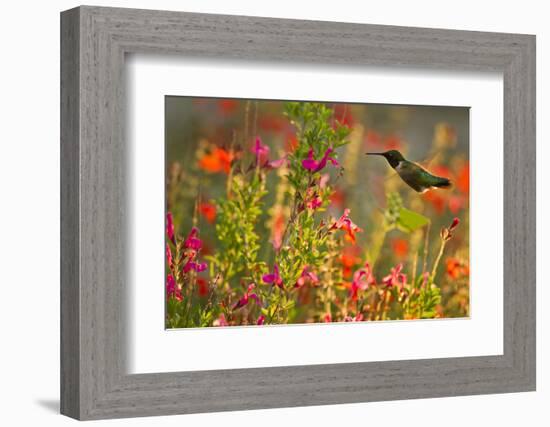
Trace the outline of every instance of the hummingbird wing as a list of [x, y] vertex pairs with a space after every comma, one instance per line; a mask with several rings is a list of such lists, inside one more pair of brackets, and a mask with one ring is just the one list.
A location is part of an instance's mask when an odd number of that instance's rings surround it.
[[407, 161], [401, 163], [396, 169], [401, 179], [417, 192], [422, 193], [434, 187], [441, 188], [445, 188], [450, 187], [451, 183], [449, 179], [442, 177], [435, 176], [419, 165], [413, 162]]
[[[425, 169], [428, 169], [432, 164], [439, 156], [443, 151], [443, 149], [439, 149], [434, 152], [429, 156], [423, 159], [422, 161], [412, 162], [417, 164], [421, 167]], [[392, 179], [400, 175], [396, 172], [394, 173], [384, 179], [386, 180], [384, 181]]]

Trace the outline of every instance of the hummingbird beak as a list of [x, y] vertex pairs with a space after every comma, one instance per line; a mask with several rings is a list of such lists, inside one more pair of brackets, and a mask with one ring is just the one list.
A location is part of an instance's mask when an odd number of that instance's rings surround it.
[[371, 155], [379, 155], [383, 156], [385, 154], [383, 153], [368, 152], [364, 154]]

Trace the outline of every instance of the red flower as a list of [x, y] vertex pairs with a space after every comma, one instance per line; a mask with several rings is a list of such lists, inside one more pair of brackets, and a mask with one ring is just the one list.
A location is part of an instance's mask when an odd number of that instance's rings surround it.
[[326, 323], [328, 323], [332, 322], [332, 317], [330, 313], [326, 313], [323, 317], [323, 321]]
[[336, 221], [332, 225], [330, 230], [339, 229], [346, 231], [347, 233], [346, 237], [352, 242], [355, 243], [355, 233], [364, 231], [359, 227], [353, 223], [349, 217], [350, 209], [345, 208], [343, 215]]
[[455, 217], [452, 222], [449, 228], [449, 231], [453, 231], [459, 224], [460, 223], [459, 219]]
[[214, 222], [216, 218], [216, 206], [210, 203], [204, 202], [200, 203], [198, 209], [202, 216], [203, 215], [210, 224], [214, 223]]
[[207, 296], [209, 292], [209, 288], [208, 283], [204, 278], [197, 278], [198, 292], [199, 295], [202, 296]]
[[174, 245], [176, 244], [175, 239], [174, 228], [173, 217], [170, 211], [166, 215], [166, 229], [167, 235], [170, 240]]
[[302, 161], [302, 166], [306, 169], [314, 173], [322, 170], [326, 165], [329, 160], [334, 166], [338, 166], [339, 164], [335, 158], [330, 156], [334, 150], [332, 148], [328, 148], [325, 152], [321, 160], [317, 161], [313, 158], [314, 154], [313, 149], [310, 149], [308, 153], [308, 157]]
[[400, 258], [403, 258], [407, 255], [408, 251], [408, 244], [407, 240], [403, 239], [397, 238], [392, 241], [392, 248], [395, 255]]
[[391, 269], [391, 273], [382, 279], [382, 281], [386, 286], [391, 287], [399, 285], [402, 289], [406, 282], [406, 275], [401, 272], [403, 268], [403, 264], [401, 263], [395, 267]]
[[260, 315], [257, 320], [256, 324], [259, 325], [263, 325], [265, 321], [265, 317], [264, 315]]
[[452, 238], [454, 229], [458, 226], [460, 222], [458, 218], [455, 217], [449, 227], [443, 227], [440, 232], [440, 236], [444, 241], [448, 241]]
[[171, 296], [172, 297], [179, 301], [182, 301], [182, 297], [180, 288], [178, 286], [175, 281], [174, 277], [172, 275], [168, 275], [167, 277], [166, 286], [166, 292], [168, 300]]
[[277, 264], [275, 264], [273, 273], [267, 274], [262, 277], [262, 280], [266, 283], [271, 284], [277, 286], [281, 289], [283, 289], [284, 285], [279, 273], [279, 268]]
[[247, 290], [243, 296], [237, 302], [233, 307], [233, 310], [235, 310], [243, 307], [247, 305], [250, 299], [254, 300], [258, 306], [262, 306], [259, 298], [256, 293], [251, 292], [255, 287], [255, 283], [251, 283], [248, 287]]

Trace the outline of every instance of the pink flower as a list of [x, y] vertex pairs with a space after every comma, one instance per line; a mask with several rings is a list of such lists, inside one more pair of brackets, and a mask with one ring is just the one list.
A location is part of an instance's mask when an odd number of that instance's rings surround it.
[[257, 320], [257, 325], [263, 325], [265, 322], [265, 317], [264, 315], [260, 315]]
[[345, 322], [357, 322], [365, 320], [362, 314], [363, 313], [358, 313], [357, 315], [353, 317], [349, 316], [346, 316], [344, 319]]
[[326, 323], [328, 323], [332, 322], [332, 317], [330, 313], [326, 313], [323, 317], [323, 321]]
[[166, 285], [166, 290], [167, 298], [174, 297], [177, 301], [182, 301], [183, 297], [182, 299], [181, 291], [176, 283], [174, 278], [171, 274], [167, 276]]
[[175, 240], [174, 229], [173, 217], [171, 213], [169, 211], [166, 215], [166, 229], [167, 235], [170, 240], [174, 245], [176, 244]]
[[184, 273], [188, 273], [189, 271], [193, 270], [197, 272], [201, 272], [207, 269], [207, 264], [205, 263], [198, 263], [190, 260], [184, 265], [183, 270]]
[[334, 166], [338, 166], [339, 164], [335, 158], [329, 155], [334, 151], [332, 148], [328, 148], [325, 152], [321, 160], [317, 162], [314, 158], [314, 153], [311, 147], [308, 153], [308, 157], [302, 161], [302, 166], [306, 169], [314, 173], [322, 170], [326, 165], [329, 160]]
[[374, 278], [369, 264], [367, 262], [364, 268], [360, 269], [355, 272], [353, 276], [353, 280], [350, 291], [350, 296], [354, 302], [356, 301], [358, 296], [358, 291], [361, 290], [363, 291], [368, 289], [370, 285], [376, 283]]
[[263, 144], [261, 139], [260, 137], [256, 137], [255, 144], [253, 148], [252, 147], [252, 152], [255, 153], [256, 159], [256, 163], [259, 164], [264, 162], [267, 161], [268, 157], [270, 151], [269, 146]]
[[306, 201], [306, 207], [311, 210], [314, 210], [318, 208], [322, 205], [322, 200], [320, 196], [316, 193], [313, 193], [310, 198]]
[[318, 277], [316, 274], [311, 271], [309, 271], [309, 266], [305, 266], [302, 271], [301, 275], [297, 280], [294, 286], [294, 288], [300, 288], [303, 286], [308, 282], [314, 285], [318, 283], [319, 281]]
[[247, 305], [250, 299], [254, 300], [258, 306], [262, 306], [259, 298], [256, 293], [252, 292], [255, 287], [255, 283], [251, 283], [248, 287], [247, 290], [243, 296], [237, 302], [233, 307], [233, 310], [235, 310], [243, 307]]
[[281, 289], [283, 289], [283, 282], [281, 277], [280, 276], [279, 272], [279, 268], [277, 264], [275, 264], [273, 273], [267, 274], [262, 277], [262, 280], [266, 283], [267, 283], [278, 286]]
[[195, 227], [193, 227], [190, 232], [188, 236], [184, 242], [184, 247], [188, 249], [192, 249], [196, 251], [200, 250], [202, 246], [202, 241], [197, 237], [198, 235], [198, 229]]
[[330, 178], [330, 176], [327, 172], [327, 174], [323, 174], [319, 180], [319, 188], [324, 189], [322, 188], [326, 188], [327, 185]]
[[347, 237], [351, 242], [355, 243], [355, 233], [364, 231], [359, 227], [353, 223], [349, 217], [350, 209], [346, 208], [342, 216], [335, 222], [331, 226], [330, 230], [339, 229], [343, 230], [347, 232]]
[[288, 160], [286, 157], [286, 156], [276, 160], [268, 161], [265, 166], [268, 168], [273, 169], [279, 168], [280, 167], [285, 164]]
[[221, 313], [217, 319], [213, 321], [213, 326], [218, 327], [230, 326], [229, 325], [223, 313]]
[[260, 137], [257, 137], [254, 146], [251, 151], [256, 154], [256, 164], [261, 165], [266, 168], [273, 169], [279, 168], [287, 161], [286, 157], [276, 160], [269, 161], [269, 154], [270, 150], [268, 146], [263, 144]]
[[389, 287], [397, 285], [402, 289], [406, 282], [406, 275], [401, 272], [403, 268], [403, 264], [401, 263], [394, 268], [392, 268], [390, 274], [383, 278], [381, 281]]

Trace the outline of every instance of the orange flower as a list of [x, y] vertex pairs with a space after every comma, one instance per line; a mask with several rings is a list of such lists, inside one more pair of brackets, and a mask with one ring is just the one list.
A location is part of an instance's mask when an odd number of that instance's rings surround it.
[[469, 165], [470, 164], [466, 163], [459, 172], [458, 175], [456, 182], [457, 188], [462, 192], [466, 194], [470, 193], [469, 192], [469, 175], [470, 177]]
[[449, 197], [448, 201], [448, 205], [449, 209], [452, 213], [456, 215], [465, 205], [466, 201], [465, 197], [460, 195], [454, 195]]
[[229, 173], [231, 167], [231, 163], [233, 159], [233, 154], [223, 148], [215, 147], [210, 154], [205, 154], [199, 161], [199, 167], [205, 171], [211, 173], [216, 173], [223, 172], [227, 174]]
[[343, 278], [350, 278], [354, 267], [361, 262], [359, 255], [361, 250], [356, 244], [352, 246], [345, 246], [342, 251], [340, 259], [343, 269]]
[[210, 224], [214, 223], [214, 222], [216, 218], [216, 209], [215, 205], [212, 204], [207, 202], [202, 202], [204, 203], [200, 203], [198, 209], [201, 215], [203, 215]]
[[446, 270], [449, 277], [453, 279], [457, 279], [463, 276], [469, 276], [469, 267], [467, 263], [459, 259], [450, 257], [446, 261]]
[[428, 191], [422, 195], [425, 200], [431, 203], [433, 207], [438, 214], [440, 214], [444, 211], [445, 207], [445, 199], [439, 192], [435, 191]]
[[398, 135], [394, 134], [390, 134], [384, 138], [384, 149], [387, 150], [399, 150], [401, 147], [401, 139]]
[[330, 194], [329, 198], [331, 203], [334, 207], [339, 208], [343, 207], [346, 197], [345, 193], [340, 187], [334, 189], [334, 191]]
[[290, 153], [292, 153], [295, 151], [299, 144], [298, 140], [294, 134], [290, 134], [287, 138], [285, 142], [285, 150]]
[[224, 114], [229, 114], [234, 113], [238, 106], [238, 101], [233, 99], [222, 99], [218, 101], [218, 106], [220, 111]]
[[397, 257], [401, 258], [405, 257], [408, 253], [408, 249], [409, 249], [407, 240], [398, 238], [397, 238], [392, 241], [392, 248], [394, 253]]

